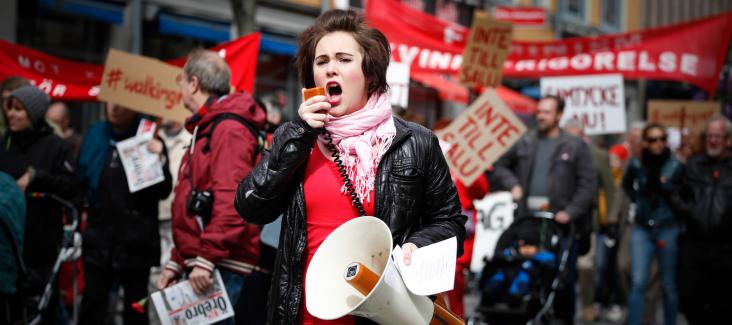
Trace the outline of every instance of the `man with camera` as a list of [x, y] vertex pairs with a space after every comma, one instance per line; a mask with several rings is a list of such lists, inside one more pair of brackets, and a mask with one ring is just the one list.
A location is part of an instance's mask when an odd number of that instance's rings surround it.
[[230, 70], [226, 62], [214, 52], [196, 49], [190, 54], [178, 81], [185, 107], [194, 113], [186, 122], [185, 127], [194, 136], [182, 159], [172, 209], [172, 222], [174, 247], [171, 253], [171, 258], [158, 278], [157, 286], [161, 289], [173, 284], [186, 272], [192, 288], [198, 293], [206, 291], [213, 283], [213, 270], [219, 270], [231, 302], [235, 304], [247, 275], [256, 270], [259, 256], [259, 229], [254, 225], [245, 223], [234, 209], [234, 197], [238, 182], [248, 174], [257, 161], [260, 149], [257, 132], [264, 127], [265, 114], [248, 93], [230, 93]]

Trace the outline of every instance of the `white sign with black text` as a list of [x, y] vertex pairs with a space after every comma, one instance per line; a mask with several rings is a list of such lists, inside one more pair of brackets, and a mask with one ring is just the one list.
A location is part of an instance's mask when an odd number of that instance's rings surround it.
[[626, 115], [623, 77], [619, 74], [607, 74], [605, 75], [573, 76], [569, 77], [549, 77], [541, 78], [541, 96], [552, 95], [557, 95], [565, 100], [565, 108], [560, 125], [564, 125], [567, 120], [575, 118], [583, 123], [585, 135], [614, 134], [626, 132]]

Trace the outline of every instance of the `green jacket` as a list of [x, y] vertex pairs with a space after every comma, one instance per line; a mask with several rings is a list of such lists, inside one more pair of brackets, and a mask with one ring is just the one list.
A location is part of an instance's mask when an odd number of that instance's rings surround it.
[[[0, 186], [3, 190], [0, 193], [0, 221], [8, 226], [14, 238], [7, 238], [4, 231], [0, 231], [0, 293], [9, 294], [13, 294], [16, 290], [15, 285], [17, 274], [16, 256], [10, 244], [10, 240], [16, 241], [18, 249], [22, 250], [26, 208], [25, 198], [24, 195], [16, 185], [15, 179], [5, 173], [0, 172]], [[22, 256], [22, 251], [18, 253]]]

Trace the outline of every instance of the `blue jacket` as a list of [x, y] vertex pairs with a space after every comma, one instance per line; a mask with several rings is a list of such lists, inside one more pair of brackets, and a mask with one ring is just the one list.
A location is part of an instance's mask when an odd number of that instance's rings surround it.
[[650, 199], [643, 195], [648, 184], [648, 172], [641, 162], [639, 158], [634, 158], [630, 161], [622, 180], [622, 186], [624, 191], [635, 204], [635, 216], [634, 223], [648, 227], [673, 225], [678, 224], [680, 220], [673, 211], [670, 201], [674, 183], [681, 175], [681, 163], [672, 157], [669, 157], [661, 167], [660, 175], [661, 179], [660, 186], [660, 191], [656, 207], [654, 208]]
[[15, 286], [17, 274], [16, 255], [10, 245], [10, 240], [15, 241], [19, 250], [22, 251], [26, 208], [25, 197], [18, 187], [16, 186], [15, 179], [5, 173], [0, 172], [0, 205], [0, 222], [4, 222], [9, 228], [14, 238], [6, 238], [4, 232], [0, 232], [0, 293], [7, 294], [13, 294], [16, 290]]

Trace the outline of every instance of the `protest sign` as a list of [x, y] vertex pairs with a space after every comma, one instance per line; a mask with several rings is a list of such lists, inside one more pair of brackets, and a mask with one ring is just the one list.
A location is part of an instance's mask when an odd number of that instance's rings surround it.
[[626, 121], [625, 102], [623, 78], [618, 74], [611, 75], [578, 76], [564, 77], [549, 77], [541, 79], [541, 96], [552, 95], [557, 95], [565, 100], [565, 107], [561, 122], [562, 127], [567, 120], [575, 118], [583, 123], [585, 134], [590, 135], [624, 133], [626, 129]]
[[511, 44], [512, 26], [510, 23], [495, 20], [482, 12], [476, 11], [474, 17], [473, 26], [470, 32], [467, 45], [464, 50], [463, 55], [464, 60], [461, 67], [459, 80], [466, 85], [492, 87], [496, 87], [501, 84], [504, 62]]
[[[555, 41], [516, 41], [512, 42], [503, 70], [503, 75], [512, 78], [537, 78], [548, 76], [582, 75], [620, 73], [626, 79], [648, 79], [673, 80], [691, 83], [713, 95], [716, 90], [732, 34], [732, 12], [672, 25], [629, 32], [586, 37], [567, 38]], [[432, 72], [451, 74], [458, 72], [463, 61], [463, 54], [470, 30], [460, 25], [439, 19], [399, 1], [368, 1], [365, 10], [369, 23], [384, 33], [392, 48], [392, 60], [410, 65], [411, 73]]]
[[214, 278], [214, 282], [211, 288], [206, 292], [200, 295], [195, 293], [188, 281], [184, 281], [158, 292], [153, 293], [151, 297], [162, 325], [202, 325], [211, 324], [234, 316], [233, 307], [227, 294], [220, 275], [217, 270], [213, 274]]
[[135, 55], [116, 50], [110, 49], [105, 65], [98, 99], [114, 103], [144, 113], [183, 122], [192, 113], [184, 108], [182, 101], [182, 95], [175, 79], [182, 73], [182, 69], [154, 59]]
[[455, 119], [449, 126], [438, 132], [438, 136], [444, 141], [452, 145], [447, 153], [446, 157], [449, 167], [466, 186], [470, 186], [486, 169], [516, 142], [520, 139], [526, 128], [500, 98], [494, 89], [488, 88], [466, 111]]
[[[147, 143], [153, 136], [153, 132], [148, 132], [116, 143], [117, 151], [127, 179], [129, 191], [134, 193], [140, 190], [161, 182], [165, 179], [160, 159], [158, 154], [152, 153], [147, 149]], [[138, 129], [143, 128], [141, 121], [141, 125]]]
[[514, 217], [513, 211], [513, 200], [510, 192], [498, 192], [488, 195], [480, 200], [474, 200], [473, 202], [478, 214], [475, 230], [474, 248], [470, 268], [472, 272], [481, 272], [485, 264], [484, 258], [492, 259], [495, 247], [501, 234], [508, 228], [513, 221]]
[[666, 127], [670, 127], [682, 129], [688, 129], [698, 133], [703, 131], [707, 119], [716, 113], [720, 113], [720, 103], [711, 101], [688, 101], [666, 100], [650, 100], [648, 103], [648, 116], [647, 120], [652, 123], [659, 123]]

